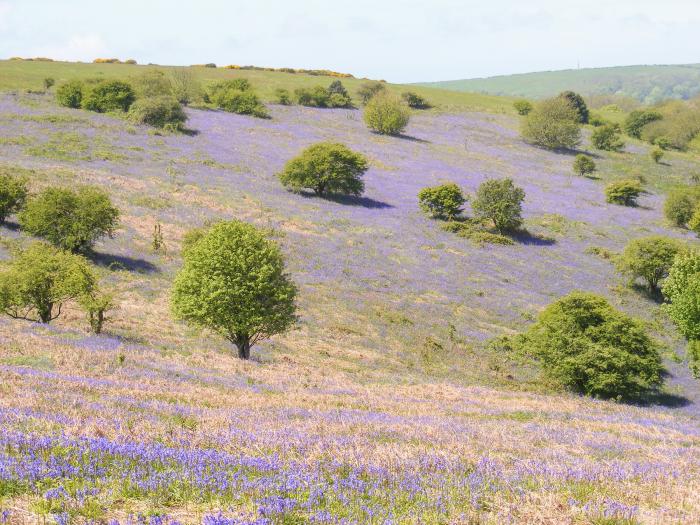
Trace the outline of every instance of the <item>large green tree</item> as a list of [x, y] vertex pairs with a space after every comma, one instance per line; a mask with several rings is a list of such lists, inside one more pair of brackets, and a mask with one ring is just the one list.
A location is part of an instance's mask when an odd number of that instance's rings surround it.
[[561, 97], [557, 97], [539, 102], [535, 107], [522, 121], [521, 134], [526, 141], [545, 148], [557, 150], [577, 148], [581, 141], [581, 135], [579, 115], [575, 109], [568, 103], [568, 99]]
[[491, 220], [500, 234], [507, 233], [518, 229], [522, 223], [522, 202], [525, 196], [524, 190], [513, 183], [511, 178], [487, 180], [480, 185], [472, 202], [472, 207], [474, 214], [477, 218]]
[[617, 267], [619, 271], [629, 276], [632, 280], [641, 279], [645, 282], [650, 292], [655, 293], [659, 291], [659, 285], [662, 279], [666, 277], [674, 262], [676, 255], [685, 249], [683, 243], [677, 240], [662, 236], [654, 235], [630, 241], [617, 260]]
[[238, 221], [216, 223], [184, 252], [184, 265], [175, 278], [172, 293], [172, 308], [175, 316], [191, 324], [212, 330], [224, 337], [238, 348], [238, 357], [246, 359], [250, 358], [250, 349], [257, 341], [288, 330], [296, 322], [295, 307], [296, 287], [286, 274], [282, 254], [278, 246], [253, 225]]

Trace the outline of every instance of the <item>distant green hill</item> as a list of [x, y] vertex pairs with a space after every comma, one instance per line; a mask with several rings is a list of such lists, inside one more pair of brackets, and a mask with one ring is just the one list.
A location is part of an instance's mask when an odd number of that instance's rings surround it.
[[700, 63], [687, 65], [648, 65], [539, 72], [484, 78], [422, 83], [420, 85], [459, 91], [485, 93], [495, 95], [520, 96], [534, 98], [541, 98], [554, 95], [564, 90], [570, 89], [586, 95], [597, 95], [614, 94], [628, 96], [649, 104], [655, 103], [668, 98], [688, 99], [700, 94]]

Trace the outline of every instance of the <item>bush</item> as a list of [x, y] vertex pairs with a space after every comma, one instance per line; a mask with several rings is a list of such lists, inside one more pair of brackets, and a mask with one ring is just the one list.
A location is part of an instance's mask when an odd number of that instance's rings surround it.
[[335, 107], [345, 108], [352, 107], [352, 102], [347, 92], [340, 81], [336, 80], [327, 88], [320, 86], [316, 86], [310, 89], [306, 88], [300, 88], [295, 90], [295, 96], [298, 103], [304, 106], [324, 108], [337, 108]]
[[636, 200], [643, 191], [640, 182], [636, 180], [622, 180], [608, 184], [605, 188], [606, 202], [611, 203], [629, 206], [636, 206]]
[[13, 176], [8, 173], [4, 173], [0, 170], [0, 224], [3, 224], [9, 216], [21, 210], [25, 203], [28, 194], [27, 187], [27, 183], [26, 179]]
[[290, 94], [288, 90], [283, 88], [277, 88], [275, 91], [275, 96], [277, 104], [286, 105], [290, 105], [292, 103]]
[[649, 338], [640, 322], [615, 309], [602, 297], [590, 293], [573, 292], [551, 304], [540, 314], [536, 323], [524, 334], [516, 339], [515, 347], [539, 360], [546, 374], [561, 385], [578, 393], [604, 398], [634, 399], [657, 389], [662, 383], [662, 365], [657, 345]]
[[581, 95], [571, 91], [565, 91], [560, 94], [559, 97], [568, 103], [575, 111], [577, 115], [576, 121], [582, 124], [587, 124], [589, 121], [589, 111], [585, 102]]
[[173, 131], [182, 129], [188, 117], [177, 100], [171, 96], [158, 96], [160, 97], [143, 98], [136, 101], [132, 106], [129, 112], [129, 119], [136, 124], [142, 124], [152, 126], [158, 128], [165, 128]]
[[331, 96], [335, 94], [349, 101], [350, 101], [350, 95], [346, 89], [343, 85], [341, 81], [336, 79], [331, 83], [327, 89], [328, 94]]
[[323, 142], [308, 147], [297, 157], [287, 162], [283, 170], [278, 176], [284, 186], [295, 191], [310, 189], [320, 196], [333, 193], [357, 196], [361, 195], [365, 189], [362, 177], [368, 168], [368, 163], [364, 156], [349, 149], [344, 145], [336, 143]]
[[533, 109], [533, 105], [530, 101], [523, 99], [517, 100], [513, 103], [513, 106], [519, 115], [524, 116], [528, 115]]
[[663, 294], [669, 302], [665, 306], [667, 312], [684, 337], [691, 341], [696, 341], [700, 340], [700, 290], [700, 253], [696, 251], [687, 251], [677, 256], [662, 287]]
[[696, 204], [692, 214], [688, 222], [688, 228], [699, 236], [700, 236], [700, 205]]
[[55, 84], [55, 79], [51, 77], [46, 77], [45, 79], [44, 77], [43, 84], [45, 89], [48, 90]]
[[649, 123], [643, 127], [641, 135], [642, 139], [665, 149], [671, 149], [686, 150], [689, 144], [700, 131], [700, 106], [687, 102], [675, 100], [667, 102], [657, 109], [663, 118]]
[[404, 92], [401, 96], [404, 101], [410, 108], [422, 110], [429, 109], [432, 107], [428, 101], [423, 97], [413, 92]]
[[202, 86], [191, 69], [186, 67], [175, 68], [170, 71], [170, 81], [172, 89], [172, 94], [182, 105], [186, 106], [201, 99], [203, 94]]
[[573, 167], [574, 172], [581, 176], [589, 175], [596, 171], [596, 167], [595, 162], [589, 156], [582, 154], [577, 154], [574, 160]]
[[217, 83], [210, 87], [209, 98], [216, 106], [225, 111], [245, 115], [249, 115], [261, 118], [269, 118], [269, 114], [267, 109], [260, 101], [256, 95], [251, 91], [249, 82], [245, 79], [236, 79]]
[[171, 82], [161, 70], [149, 70], [134, 78], [133, 85], [138, 98], [172, 96], [172, 86]]
[[646, 284], [651, 293], [658, 293], [660, 281], [667, 276], [677, 254], [681, 253], [685, 248], [680, 241], [661, 236], [651, 236], [643, 238], [636, 239], [629, 242], [615, 263], [620, 272], [629, 276], [631, 280], [642, 279]]
[[113, 111], [128, 111], [131, 105], [136, 99], [135, 93], [131, 85], [125, 82], [116, 80], [101, 82], [91, 88], [83, 98], [82, 103], [82, 107], [88, 110], [102, 113]]
[[672, 190], [668, 195], [664, 204], [664, 213], [667, 219], [677, 226], [682, 227], [686, 226], [693, 215], [693, 213], [698, 204], [700, 195], [689, 188]]
[[83, 96], [83, 91], [84, 87], [82, 82], [74, 80], [75, 81], [70, 81], [59, 86], [56, 91], [56, 99], [59, 105], [66, 107], [77, 109], [81, 107]]
[[651, 149], [650, 152], [650, 156], [653, 161], [658, 164], [660, 162], [664, 155], [664, 150], [661, 148], [657, 146], [657, 147]]
[[659, 120], [662, 118], [661, 114], [655, 111], [647, 110], [634, 110], [626, 117], [624, 124], [624, 131], [630, 136], [638, 139], [641, 138], [643, 127], [654, 121]]
[[296, 322], [295, 307], [296, 288], [284, 271], [283, 257], [278, 247], [253, 226], [239, 221], [218, 223], [184, 253], [184, 265], [175, 278], [172, 293], [172, 310], [177, 317], [193, 325], [209, 329], [222, 336], [238, 348], [238, 358], [249, 359], [251, 346], [261, 339], [285, 332]]
[[581, 131], [577, 113], [565, 99], [558, 97], [541, 102], [527, 115], [522, 124], [521, 133], [524, 139], [533, 144], [550, 149], [575, 149], [581, 142]]
[[687, 356], [689, 363], [689, 367], [692, 373], [694, 378], [700, 379], [700, 340], [690, 340], [687, 346]]
[[408, 124], [410, 116], [407, 107], [399, 100], [391, 96], [382, 94], [378, 94], [371, 99], [366, 105], [364, 112], [364, 121], [371, 130], [377, 133], [391, 135], [398, 135], [402, 133]]
[[91, 292], [95, 285], [95, 278], [87, 262], [83, 257], [68, 253], [41, 242], [35, 242], [26, 249], [18, 253], [4, 270], [0, 271], [0, 311], [14, 318], [49, 323], [60, 315], [65, 304]]
[[619, 151], [623, 149], [625, 144], [620, 135], [619, 126], [612, 124], [614, 125], [606, 125], [596, 128], [591, 135], [591, 143], [596, 149], [608, 151]]
[[448, 183], [439, 186], [422, 188], [418, 194], [419, 205], [422, 210], [434, 218], [451, 221], [457, 218], [462, 212], [462, 207], [467, 200], [459, 186], [454, 183]]
[[91, 292], [80, 295], [79, 302], [86, 314], [89, 326], [91, 331], [96, 334], [102, 333], [104, 323], [109, 320], [106, 315], [109, 311], [115, 309], [114, 297], [110, 294], [94, 288]]
[[522, 202], [525, 196], [524, 190], [514, 185], [512, 178], [487, 180], [479, 186], [472, 204], [472, 208], [476, 217], [480, 219], [487, 219], [493, 222], [497, 230], [501, 234], [516, 231], [522, 224]]
[[358, 95], [360, 98], [362, 104], [365, 105], [377, 94], [385, 91], [386, 89], [384, 84], [380, 82], [376, 81], [363, 83], [358, 90]]
[[26, 207], [19, 214], [20, 227], [28, 233], [43, 238], [59, 247], [72, 252], [86, 252], [91, 248], [97, 239], [106, 235], [112, 237], [118, 225], [119, 211], [112, 204], [107, 194], [97, 188], [86, 186], [75, 191], [61, 188], [49, 188], [27, 202]]

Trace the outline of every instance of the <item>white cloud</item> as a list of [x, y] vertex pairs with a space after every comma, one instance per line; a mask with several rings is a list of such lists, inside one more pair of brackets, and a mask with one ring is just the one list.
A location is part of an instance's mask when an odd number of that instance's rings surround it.
[[78, 34], [70, 37], [68, 40], [54, 44], [47, 44], [40, 47], [30, 54], [30, 56], [44, 56], [58, 60], [81, 61], [91, 61], [98, 57], [104, 57], [108, 50], [108, 47], [100, 35], [94, 34]]
[[9, 18], [12, 8], [11, 2], [4, 1], [0, 1], [0, 30], [3, 30], [9, 27]]

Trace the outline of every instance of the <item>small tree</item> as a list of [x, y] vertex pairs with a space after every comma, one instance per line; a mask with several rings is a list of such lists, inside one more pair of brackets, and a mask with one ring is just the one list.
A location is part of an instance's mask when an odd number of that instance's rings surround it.
[[615, 125], [605, 125], [596, 128], [591, 135], [591, 144], [597, 149], [607, 151], [621, 151], [624, 147], [625, 144], [620, 135], [619, 126]]
[[559, 97], [568, 103], [576, 112], [577, 116], [576, 121], [582, 124], [587, 124], [589, 121], [589, 111], [585, 102], [582, 96], [572, 91], [565, 91], [560, 94]]
[[521, 134], [526, 141], [539, 146], [550, 149], [575, 149], [581, 142], [581, 133], [577, 111], [563, 98], [557, 97], [540, 102], [526, 117], [522, 123]]
[[56, 91], [56, 99], [59, 105], [76, 109], [81, 107], [83, 98], [83, 91], [84, 87], [82, 82], [73, 80], [59, 86]]
[[624, 125], [625, 132], [630, 136], [638, 139], [641, 138], [643, 128], [648, 124], [657, 120], [662, 120], [662, 115], [656, 111], [644, 110], [635, 110], [630, 113], [626, 119]]
[[589, 175], [596, 171], [596, 166], [594, 161], [589, 156], [582, 154], [577, 154], [574, 160], [573, 166], [574, 172], [581, 176]]
[[688, 224], [693, 215], [695, 209], [698, 204], [698, 197], [697, 193], [689, 188], [683, 188], [670, 191], [664, 203], [664, 213], [667, 219], [677, 226], [684, 227]]
[[537, 321], [526, 333], [515, 340], [515, 347], [539, 360], [546, 374], [553, 379], [573, 391], [592, 396], [606, 398], [634, 399], [656, 390], [662, 383], [662, 366], [658, 346], [647, 334], [642, 323], [613, 308], [605, 298], [589, 293], [576, 291], [571, 293], [548, 306], [539, 316]]
[[188, 118], [178, 101], [173, 96], [158, 96], [160, 97], [143, 98], [136, 101], [131, 107], [129, 111], [129, 119], [136, 124], [148, 125], [153, 127], [175, 131], [182, 130]]
[[512, 179], [494, 179], [485, 181], [479, 186], [472, 204], [473, 212], [477, 218], [491, 220], [499, 233], [502, 234], [514, 231], [522, 225], [522, 202], [525, 196], [524, 190], [514, 185]]
[[664, 155], [664, 150], [657, 146], [657, 147], [652, 148], [650, 151], [650, 156], [653, 161], [657, 164], [660, 163], [660, 162]]
[[608, 184], [605, 189], [606, 201], [610, 203], [618, 204], [628, 206], [636, 206], [636, 200], [643, 191], [640, 182], [636, 180], [622, 180]]
[[90, 329], [93, 333], [98, 334], [102, 333], [104, 323], [110, 319], [105, 316], [110, 311], [116, 308], [113, 295], [95, 288], [88, 293], [83, 294], [79, 299], [79, 302], [86, 314]]
[[686, 251], [679, 254], [674, 261], [663, 284], [662, 291], [668, 302], [665, 307], [669, 315], [683, 335], [690, 341], [700, 341], [700, 252], [694, 251]]
[[642, 279], [646, 284], [651, 293], [659, 293], [659, 282], [667, 276], [676, 256], [684, 250], [684, 246], [680, 241], [661, 236], [650, 236], [630, 241], [615, 263], [620, 272], [629, 276], [631, 280]]
[[45, 79], [44, 77], [43, 84], [45, 89], [48, 90], [55, 84], [55, 79], [51, 77], [46, 77]]
[[364, 121], [371, 130], [379, 134], [398, 135], [402, 133], [408, 124], [410, 116], [408, 109], [401, 101], [389, 95], [379, 94], [371, 98], [366, 105], [364, 112]]
[[20, 227], [28, 233], [45, 239], [55, 245], [72, 252], [86, 252], [91, 248], [97, 239], [106, 235], [112, 237], [119, 223], [119, 210], [113, 206], [107, 194], [97, 188], [86, 186], [75, 191], [61, 188], [49, 188], [27, 202], [25, 209], [20, 212], [19, 217]]
[[401, 96], [404, 101], [410, 108], [415, 109], [421, 110], [430, 109], [432, 106], [425, 98], [418, 94], [413, 92], [404, 92]]
[[257, 341], [286, 331], [296, 322], [295, 307], [296, 287], [284, 272], [284, 261], [278, 246], [254, 226], [238, 221], [217, 223], [184, 253], [184, 265], [175, 278], [172, 294], [172, 306], [174, 314], [179, 318], [194, 325], [209, 329], [221, 335], [237, 347], [239, 359], [249, 359], [250, 349]]
[[114, 80], [110, 81], [103, 81], [92, 87], [82, 101], [82, 108], [101, 113], [113, 111], [120, 111], [124, 112], [128, 111], [132, 103], [135, 101], [136, 97], [134, 90], [130, 84], [119, 80]]
[[363, 105], [365, 105], [377, 94], [386, 90], [385, 86], [383, 83], [376, 81], [370, 81], [362, 84], [358, 90], [358, 95]]
[[438, 186], [423, 188], [418, 194], [419, 204], [420, 208], [427, 214], [434, 218], [445, 220], [454, 220], [462, 213], [462, 207], [467, 200], [458, 185], [454, 183], [449, 183]]
[[516, 100], [513, 104], [513, 106], [519, 115], [524, 116], [528, 115], [533, 109], [533, 105], [530, 101], [523, 99], [519, 99], [521, 100]]
[[290, 94], [288, 90], [283, 88], [277, 88], [275, 91], [276, 103], [283, 105], [290, 105], [292, 101]]
[[0, 224], [3, 224], [9, 216], [19, 211], [25, 204], [28, 192], [26, 179], [13, 176], [6, 173], [0, 172]]
[[696, 205], [690, 218], [688, 222], [688, 228], [699, 236], [700, 236], [700, 205]]
[[210, 87], [209, 94], [209, 98], [216, 106], [225, 111], [245, 115], [249, 115], [261, 118], [269, 118], [269, 112], [265, 106], [251, 89], [250, 83], [245, 79], [235, 79], [216, 83]]
[[341, 96], [349, 101], [350, 97], [348, 92], [340, 80], [336, 79], [331, 83], [327, 89], [327, 92], [331, 95], [336, 94]]
[[368, 162], [365, 157], [352, 151], [342, 144], [337, 143], [323, 142], [311, 146], [306, 149], [297, 157], [289, 161], [283, 170], [278, 176], [284, 186], [295, 191], [310, 189], [320, 196], [330, 193], [334, 193], [358, 196], [364, 192], [364, 185], [362, 177], [368, 168]]
[[13, 258], [8, 267], [0, 272], [0, 310], [10, 317], [48, 323], [60, 316], [66, 303], [76, 300], [82, 296], [91, 293], [95, 285], [95, 278], [87, 262], [84, 258], [63, 251], [41, 242], [36, 242], [20, 252]]

